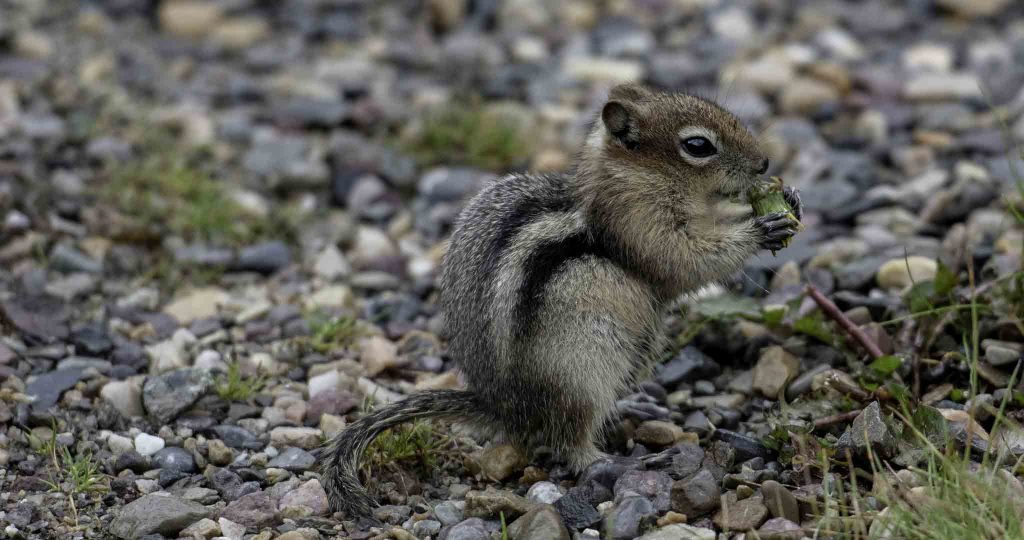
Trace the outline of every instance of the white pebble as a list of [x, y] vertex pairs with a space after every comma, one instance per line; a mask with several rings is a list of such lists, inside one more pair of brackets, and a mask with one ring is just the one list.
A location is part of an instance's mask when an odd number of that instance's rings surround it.
[[309, 378], [308, 383], [308, 396], [312, 398], [323, 391], [336, 389], [339, 387], [341, 380], [338, 370], [331, 370]]
[[562, 497], [563, 493], [559, 489], [557, 485], [548, 481], [541, 481], [532, 485], [527, 492], [526, 496], [529, 500], [543, 504], [552, 504]]
[[221, 355], [217, 351], [210, 349], [205, 349], [198, 354], [194, 362], [194, 367], [208, 371], [227, 371], [227, 365], [222, 359]]
[[164, 439], [145, 433], [140, 433], [135, 438], [135, 450], [140, 454], [146, 456], [153, 455], [165, 447], [165, 443]]

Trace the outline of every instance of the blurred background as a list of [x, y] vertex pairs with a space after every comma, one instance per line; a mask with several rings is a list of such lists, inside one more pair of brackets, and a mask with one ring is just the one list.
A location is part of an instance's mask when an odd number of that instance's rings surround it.
[[[8, 280], [54, 280], [68, 300], [96, 291], [99, 271], [123, 277], [149, 272], [164, 287], [181, 285], [181, 273], [224, 267], [270, 273], [287, 268], [329, 281], [353, 271], [370, 291], [429, 286], [437, 266], [438, 246], [462, 201], [488, 179], [508, 171], [565, 171], [610, 86], [629, 80], [715, 99], [745, 120], [770, 150], [773, 172], [803, 190], [813, 225], [792, 250], [757, 264], [774, 268], [788, 260], [807, 261], [824, 238], [853, 233], [876, 249], [892, 245], [910, 229], [959, 221], [1010, 185], [1009, 138], [1024, 130], [1020, 116], [1024, 27], [1020, 7], [1008, 1], [818, 2], [682, 0], [550, 1], [529, 0], [329, 1], [138, 1], [80, 2], [3, 0], [0, 22], [0, 141], [0, 205]], [[909, 251], [935, 248], [910, 241]]]
[[[0, 488], [32, 494], [28, 503], [4, 499], [10, 526], [33, 532], [56, 530], [90, 536], [110, 524], [113, 509], [162, 488], [207, 489], [191, 502], [228, 503], [281, 480], [314, 492], [313, 515], [326, 512], [306, 476], [319, 437], [337, 432], [366, 400], [388, 401], [416, 388], [458, 385], [442, 344], [434, 286], [446, 236], [463, 202], [489, 180], [510, 171], [566, 171], [610, 87], [629, 80], [715, 99], [742, 119], [764, 141], [775, 173], [803, 191], [806, 228], [786, 251], [757, 257], [728, 285], [736, 297], [706, 309], [696, 327], [686, 315], [673, 318], [673, 331], [701, 347], [703, 387], [683, 378], [659, 380], [664, 388], [720, 398], [695, 407], [713, 423], [762, 438], [771, 432], [752, 389], [727, 387], [734, 371], [715, 362], [743, 358], [737, 372], [750, 374], [766, 335], [758, 328], [717, 329], [706, 321], [797, 300], [807, 279], [868, 320], [891, 317], [902, 309], [901, 291], [940, 272], [976, 270], [978, 282], [1020, 273], [1022, 237], [1016, 171], [1024, 168], [1014, 142], [1024, 136], [1024, 4], [1010, 0], [808, 1], [758, 0], [209, 0], [0, 0], [0, 382], [1, 465]], [[55, 497], [42, 481], [51, 461], [34, 455], [51, 436], [72, 462], [88, 454], [107, 491], [70, 488], [71, 497]], [[981, 336], [1019, 342], [1021, 296], [998, 303]], [[981, 384], [1005, 383], [1019, 352], [1015, 346], [996, 345]], [[817, 343], [781, 379], [842, 361], [836, 350]], [[264, 517], [232, 514], [252, 531], [279, 524], [276, 493]], [[208, 481], [194, 475], [207, 465], [233, 464], [235, 472]], [[915, 378], [918, 393], [948, 380], [954, 370]], [[447, 499], [450, 481], [420, 487], [425, 498]], [[805, 334], [822, 338], [820, 317], [802, 326]], [[893, 348], [889, 332], [873, 334]]]

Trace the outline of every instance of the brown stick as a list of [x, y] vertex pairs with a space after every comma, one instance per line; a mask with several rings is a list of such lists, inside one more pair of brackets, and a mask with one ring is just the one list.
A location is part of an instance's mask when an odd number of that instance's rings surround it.
[[863, 411], [862, 409], [858, 409], [842, 413], [821, 418], [814, 421], [814, 430], [819, 430], [839, 424], [854, 420]]
[[873, 341], [830, 300], [823, 295], [814, 285], [808, 284], [806, 290], [827, 316], [837, 322], [846, 332], [863, 346], [874, 359], [884, 356], [884, 354], [876, 343]]

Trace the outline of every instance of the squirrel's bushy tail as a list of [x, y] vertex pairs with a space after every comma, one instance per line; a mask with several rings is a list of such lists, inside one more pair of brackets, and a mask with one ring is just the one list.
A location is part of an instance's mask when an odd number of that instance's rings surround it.
[[403, 400], [378, 409], [350, 425], [328, 442], [321, 455], [319, 468], [322, 483], [333, 511], [342, 511], [352, 517], [369, 515], [376, 504], [358, 480], [359, 461], [368, 445], [383, 431], [403, 423], [418, 419], [437, 417], [457, 417], [472, 418], [480, 415], [472, 393], [462, 390], [434, 390], [415, 393]]

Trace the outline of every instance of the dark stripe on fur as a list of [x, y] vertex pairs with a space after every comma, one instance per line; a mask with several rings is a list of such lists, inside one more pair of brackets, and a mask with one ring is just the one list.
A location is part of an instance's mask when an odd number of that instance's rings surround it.
[[[498, 224], [497, 230], [486, 252], [496, 254], [504, 254], [508, 245], [525, 225], [534, 221], [542, 214], [546, 213], [570, 211], [572, 204], [568, 197], [567, 193], [559, 193], [562, 197], [549, 200], [526, 198], [519, 200], [510, 213], [509, 217]], [[488, 259], [483, 265], [483, 276], [490, 281], [495, 276], [500, 255]]]
[[476, 387], [479, 396], [493, 398], [502, 392], [492, 392], [485, 382], [492, 376], [491, 368], [498, 359], [493, 340], [494, 324], [508, 328], [509, 322], [492, 320], [489, 307], [494, 300], [494, 281], [511, 244], [524, 228], [547, 213], [572, 211], [573, 205], [564, 176], [521, 176], [513, 175], [497, 180], [481, 192], [461, 214], [451, 238], [451, 243], [442, 265], [440, 306], [444, 314], [445, 330], [449, 338], [449, 354], [462, 369], [470, 385]]
[[332, 510], [345, 512], [349, 517], [368, 516], [376, 504], [359, 481], [358, 474], [360, 460], [368, 445], [383, 431], [403, 423], [423, 418], [443, 417], [480, 418], [482, 409], [476, 405], [473, 395], [469, 392], [458, 390], [437, 390], [415, 393], [402, 401], [385, 406], [349, 425], [326, 445], [321, 455], [319, 467], [322, 483], [328, 496]]

